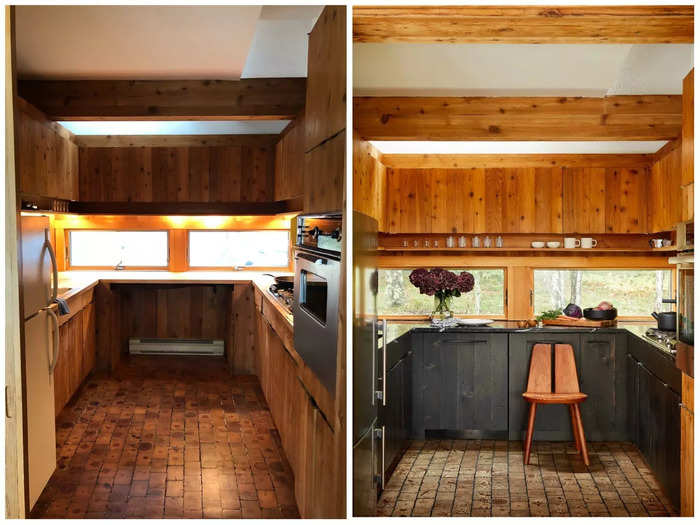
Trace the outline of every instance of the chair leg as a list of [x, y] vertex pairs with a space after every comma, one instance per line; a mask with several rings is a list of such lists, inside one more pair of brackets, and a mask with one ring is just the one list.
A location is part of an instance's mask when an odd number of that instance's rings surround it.
[[575, 443], [576, 451], [580, 452], [581, 449], [579, 440], [579, 436], [576, 419], [574, 408], [574, 404], [570, 404], [569, 407], [572, 429], [573, 434]]
[[530, 452], [534, 430], [535, 417], [536, 413], [536, 408], [537, 404], [533, 402], [530, 405], [528, 423], [526, 437], [524, 445], [524, 462], [526, 465], [529, 464], [530, 456]]
[[579, 405], [575, 403], [574, 408], [576, 418], [576, 422], [578, 429], [579, 440], [581, 448], [581, 452], [584, 464], [589, 467], [589, 458], [585, 438], [581, 417]]

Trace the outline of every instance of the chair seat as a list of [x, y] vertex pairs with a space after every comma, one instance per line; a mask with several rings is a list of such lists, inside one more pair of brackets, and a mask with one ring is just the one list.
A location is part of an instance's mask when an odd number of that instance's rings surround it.
[[582, 402], [587, 398], [587, 394], [579, 392], [577, 393], [536, 393], [526, 392], [521, 395], [529, 402], [541, 404], [574, 404]]

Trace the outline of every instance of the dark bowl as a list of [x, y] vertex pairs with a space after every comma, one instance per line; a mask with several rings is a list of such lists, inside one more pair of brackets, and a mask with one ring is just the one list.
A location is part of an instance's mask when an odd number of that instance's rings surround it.
[[596, 310], [593, 308], [587, 308], [583, 310], [583, 314], [586, 319], [593, 320], [613, 320], [617, 318], [617, 311], [615, 307], [609, 310]]

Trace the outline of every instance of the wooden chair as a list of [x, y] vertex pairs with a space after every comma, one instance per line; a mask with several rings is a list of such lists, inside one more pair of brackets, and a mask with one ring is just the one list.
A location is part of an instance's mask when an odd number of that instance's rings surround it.
[[[579, 406], [587, 397], [580, 389], [577, 376], [573, 347], [567, 344], [554, 344], [554, 367], [552, 371], [552, 344], [535, 344], [531, 356], [527, 389], [523, 396], [530, 404], [527, 432], [524, 447], [524, 463], [529, 465], [530, 453], [534, 429], [536, 410], [538, 404], [568, 404], [576, 448], [581, 454], [585, 465], [589, 466], [589, 460]], [[552, 378], [555, 382], [552, 389]]]

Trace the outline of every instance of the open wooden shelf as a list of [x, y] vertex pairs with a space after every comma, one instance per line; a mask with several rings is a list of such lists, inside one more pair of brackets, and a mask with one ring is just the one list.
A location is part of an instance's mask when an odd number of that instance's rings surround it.
[[510, 252], [557, 253], [562, 252], [571, 253], [571, 252], [588, 254], [589, 253], [643, 253], [652, 254], [658, 252], [665, 252], [674, 251], [667, 248], [658, 249], [622, 248], [593, 248], [589, 249], [577, 248], [570, 249], [562, 248], [537, 248], [513, 247], [491, 248], [467, 248], [427, 247], [379, 247], [377, 251], [398, 252], [485, 252], [491, 253], [496, 252]]

